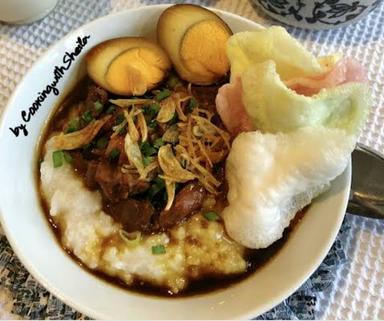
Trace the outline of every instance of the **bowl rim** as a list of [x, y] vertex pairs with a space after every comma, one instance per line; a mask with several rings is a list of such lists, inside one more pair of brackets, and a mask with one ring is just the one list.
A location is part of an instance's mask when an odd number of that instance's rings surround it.
[[[245, 311], [237, 316], [237, 319], [248, 319], [253, 318], [269, 310], [277, 305], [299, 289], [317, 269], [326, 256], [334, 242], [339, 231], [344, 218], [349, 196], [349, 192], [351, 184], [351, 157], [344, 173], [339, 176], [346, 174], [348, 192], [343, 193], [340, 203], [340, 213], [332, 231], [328, 231], [329, 236], [328, 242], [323, 244], [321, 252], [318, 253], [317, 259], [312, 261], [310, 268], [308, 268], [306, 273], [289, 288], [275, 296], [273, 299], [259, 305], [257, 313], [254, 309], [249, 311]], [[48, 46], [47, 48], [28, 69], [18, 83], [7, 101], [0, 118], [0, 138], [5, 131], [5, 123], [6, 115], [14, 104], [14, 101], [20, 93], [20, 89], [24, 86], [25, 79], [44, 59], [56, 50], [56, 47], [65, 43], [69, 39], [79, 32], [85, 27], [90, 28], [104, 20], [108, 20], [114, 17], [125, 16], [128, 12], [133, 13], [137, 11], [150, 10], [156, 9], [163, 10], [174, 4], [156, 4], [127, 9], [115, 13], [111, 13], [97, 18], [85, 23], [68, 33], [57, 41]], [[28, 258], [22, 252], [17, 245], [17, 241], [12, 235], [9, 230], [4, 217], [1, 202], [0, 204], [0, 224], [9, 243], [17, 257], [30, 274], [45, 288], [64, 303], [89, 317], [96, 319], [108, 319], [108, 316], [89, 307], [78, 303], [44, 277]], [[225, 16], [229, 16], [234, 19], [246, 23], [250, 23], [259, 28], [265, 28], [264, 26], [254, 21], [238, 15], [234, 13], [219, 9], [202, 6], [214, 12]]]

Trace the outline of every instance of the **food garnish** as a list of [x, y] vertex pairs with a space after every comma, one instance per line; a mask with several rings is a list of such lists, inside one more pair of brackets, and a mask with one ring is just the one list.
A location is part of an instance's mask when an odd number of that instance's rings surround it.
[[61, 167], [63, 164], [63, 153], [60, 149], [59, 151], [54, 151], [52, 154], [53, 164], [54, 168]]
[[89, 76], [98, 84], [102, 87], [113, 93], [121, 95], [142, 95], [147, 91], [153, 88], [161, 82], [167, 74], [171, 66], [169, 59], [167, 55], [159, 45], [145, 38], [139, 37], [124, 37], [105, 41], [92, 48], [86, 57], [87, 69]]
[[194, 84], [205, 85], [210, 85], [226, 75], [229, 69], [229, 64], [226, 52], [226, 43], [232, 32], [226, 23], [218, 16], [211, 11], [201, 7], [190, 4], [179, 4], [170, 7], [163, 12], [159, 19], [157, 28], [158, 34], [158, 40], [160, 44], [168, 54], [176, 70], [182, 79]]
[[165, 246], [163, 245], [154, 245], [156, 246], [152, 246], [152, 254], [156, 255], [165, 254], [166, 252]]
[[[72, 150], [83, 148], [88, 158], [92, 158], [93, 149], [104, 150], [110, 166], [116, 166], [125, 175], [138, 175], [140, 181], [151, 183], [155, 177], [163, 180], [166, 194], [165, 202], [162, 209], [167, 212], [172, 208], [176, 195], [177, 184], [197, 180], [210, 194], [218, 195], [218, 189], [222, 183], [213, 174], [214, 165], [224, 160], [230, 149], [230, 136], [226, 131], [213, 123], [214, 112], [200, 107], [198, 102], [189, 89], [179, 85], [176, 89], [164, 88], [152, 91], [152, 95], [147, 93], [147, 98], [122, 98], [108, 100], [113, 105], [105, 109], [101, 102], [97, 101], [92, 105], [100, 111], [94, 116], [88, 109], [83, 115], [85, 127], [67, 134], [62, 133], [53, 137], [53, 145], [60, 150]], [[113, 123], [110, 134], [98, 134], [106, 123]]]
[[83, 129], [79, 130], [66, 134], [62, 133], [54, 137], [53, 144], [56, 148], [64, 150], [72, 150], [83, 146], [91, 142], [96, 136], [105, 123], [111, 118], [108, 114], [101, 119], [92, 121], [85, 127]]
[[[281, 27], [272, 27], [261, 31], [239, 33], [231, 37], [228, 43], [228, 54], [231, 64], [231, 82], [220, 89], [216, 99], [217, 109], [227, 127], [235, 137], [226, 164], [226, 175], [229, 187], [228, 196], [229, 206], [224, 209], [222, 216], [229, 235], [242, 245], [252, 248], [265, 248], [280, 238], [283, 232], [297, 212], [307, 205], [330, 186], [330, 182], [344, 171], [355, 145], [358, 134], [369, 112], [369, 92], [363, 67], [353, 60], [341, 57], [317, 59], [302, 46]], [[284, 53], [279, 49], [285, 47]]]
[[129, 233], [122, 229], [119, 232], [120, 236], [128, 246], [132, 247], [136, 247], [140, 244], [141, 238], [141, 232], [139, 231], [131, 232]]
[[216, 221], [220, 219], [220, 217], [217, 213], [213, 211], [208, 211], [210, 212], [204, 212], [203, 215], [208, 221]]
[[68, 133], [71, 133], [78, 130], [79, 128], [79, 119], [77, 118], [75, 118], [71, 120], [68, 125], [65, 131], [66, 135]]
[[109, 155], [109, 159], [111, 162], [117, 160], [118, 156], [119, 158], [120, 152], [117, 148], [116, 148], [112, 149], [112, 150]]

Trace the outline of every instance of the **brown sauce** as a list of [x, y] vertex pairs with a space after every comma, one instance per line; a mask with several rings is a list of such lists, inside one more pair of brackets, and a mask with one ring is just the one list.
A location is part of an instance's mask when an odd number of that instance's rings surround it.
[[[167, 297], [185, 297], [209, 293], [213, 291], [225, 289], [244, 280], [262, 267], [266, 265], [269, 260], [282, 248], [288, 238], [289, 232], [286, 232], [282, 238], [274, 243], [269, 248], [258, 250], [249, 250], [246, 255], [247, 267], [247, 271], [241, 274], [229, 275], [217, 275], [213, 274], [197, 280], [191, 281], [188, 287], [180, 293], [174, 294], [166, 288], [162, 287], [157, 287], [145, 282], [140, 281], [136, 281], [131, 285], [128, 286], [119, 279], [107, 276], [103, 273], [93, 271], [87, 268], [89, 272], [102, 279], [119, 287], [127, 289], [142, 294]], [[74, 259], [73, 255], [70, 256]]]
[[[260, 269], [266, 266], [271, 259], [280, 251], [289, 238], [290, 233], [300, 221], [305, 213], [306, 209], [302, 210], [304, 211], [299, 212], [289, 228], [285, 230], [282, 238], [275, 242], [267, 248], [256, 250], [247, 250], [245, 257], [247, 264], [247, 269], [244, 273], [232, 275], [213, 275], [205, 276], [200, 279], [191, 281], [186, 289], [177, 294], [172, 293], [168, 288], [156, 286], [146, 282], [135, 280], [132, 284], [128, 285], [118, 278], [110, 276], [100, 271], [90, 269], [79, 260], [70, 250], [63, 248], [67, 255], [73, 260], [82, 268], [96, 277], [110, 284], [126, 290], [132, 291], [139, 294], [163, 297], [167, 297], [180, 298], [204, 294], [219, 290], [223, 290], [239, 283], [255, 273]], [[58, 243], [62, 248], [61, 241], [61, 234], [59, 229], [49, 215], [48, 206], [42, 197], [40, 199], [45, 215], [53, 230]]]
[[[290, 226], [284, 232], [283, 237], [265, 249], [255, 250], [247, 250], [245, 257], [247, 264], [247, 268], [246, 272], [235, 275], [217, 275], [213, 274], [202, 278], [198, 280], [192, 280], [186, 289], [175, 295], [166, 288], [154, 286], [148, 283], [140, 281], [136, 281], [132, 284], [128, 285], [118, 278], [109, 276], [102, 272], [90, 269], [81, 262], [72, 252], [65, 248], [62, 249], [81, 267], [96, 277], [118, 287], [142, 294], [167, 297], [171, 296], [176, 297], [183, 297], [202, 294], [218, 290], [227, 288], [245, 279], [266, 265], [284, 245], [289, 238], [290, 233], [300, 221], [306, 211], [306, 208], [296, 215]], [[79, 101], [84, 99], [84, 90], [91, 80], [85, 79], [76, 85], [59, 106], [54, 115], [49, 121], [47, 126], [40, 141], [38, 152], [38, 159], [42, 159], [44, 154], [43, 146], [48, 138], [49, 134], [55, 131], [61, 131], [63, 127], [63, 122], [68, 118], [68, 107]], [[41, 162], [37, 162], [36, 167], [36, 178], [37, 190], [39, 191], [41, 207], [48, 221], [51, 226], [57, 241], [61, 245], [61, 234], [59, 229], [52, 219], [49, 214], [49, 207], [44, 198], [41, 191], [39, 170]], [[212, 100], [212, 95], [216, 94], [218, 88], [211, 88], [209, 92], [203, 90], [196, 95], [208, 95]], [[84, 176], [84, 172], [80, 167], [76, 169], [80, 176]]]

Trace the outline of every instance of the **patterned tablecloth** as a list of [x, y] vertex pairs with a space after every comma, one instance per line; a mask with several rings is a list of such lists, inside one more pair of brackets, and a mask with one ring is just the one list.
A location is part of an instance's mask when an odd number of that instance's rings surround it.
[[[273, 319], [384, 319], [384, 222], [356, 217], [347, 214], [338, 237], [330, 253], [312, 277], [294, 294], [275, 308], [258, 318]], [[43, 20], [29, 25], [13, 26], [0, 23], [0, 114], [15, 87], [32, 64], [47, 48], [73, 29], [100, 16], [130, 8], [153, 4], [170, 2], [158, 0], [59, 0], [57, 7]], [[379, 151], [384, 152], [384, 4], [380, 3], [366, 18], [350, 26], [330, 31], [307, 31], [294, 28], [288, 28], [291, 33], [302, 41], [310, 50], [319, 55], [337, 51], [356, 58], [362, 62], [368, 70], [373, 96], [373, 109], [359, 141]], [[27, 319], [82, 319], [86, 317], [61, 302], [34, 280], [20, 263], [10, 247], [0, 228], [0, 319], [22, 318]], [[197, 0], [188, 2], [214, 7], [235, 13], [266, 25], [276, 24], [258, 11], [251, 0]]]

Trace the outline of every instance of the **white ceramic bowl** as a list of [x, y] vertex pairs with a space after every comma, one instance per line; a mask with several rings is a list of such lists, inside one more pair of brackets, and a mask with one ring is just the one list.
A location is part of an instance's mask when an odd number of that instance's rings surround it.
[[[95, 20], [71, 33], [48, 50], [31, 69], [16, 89], [8, 104], [3, 116], [0, 132], [0, 172], [1, 222], [12, 247], [22, 262], [33, 276], [51, 292], [69, 305], [93, 318], [123, 319], [227, 319], [250, 318], [262, 313], [276, 305], [291, 294], [314, 272], [326, 255], [334, 241], [343, 219], [349, 194], [351, 173], [350, 167], [338, 178], [333, 182], [331, 190], [314, 202], [285, 245], [269, 263], [249, 278], [227, 289], [202, 295], [182, 298], [160, 298], [136, 294], [111, 285], [86, 272], [67, 256], [56, 241], [53, 233], [40, 207], [36, 187], [36, 148], [39, 137], [49, 115], [65, 94], [84, 72], [83, 63], [84, 55], [91, 47], [104, 40], [118, 36], [139, 35], [153, 37], [158, 17], [167, 5], [157, 5], [122, 12]], [[54, 80], [54, 67], [63, 65], [63, 56], [74, 51], [78, 37], [83, 38], [88, 36], [87, 43], [57, 84], [59, 92], [57, 96], [51, 92], [28, 123], [23, 122], [21, 113], [32, 105], [39, 93]], [[235, 15], [215, 10], [230, 26], [234, 32], [261, 28], [255, 23]], [[24, 123], [29, 133], [26, 137], [21, 130], [17, 138], [10, 129]]]

